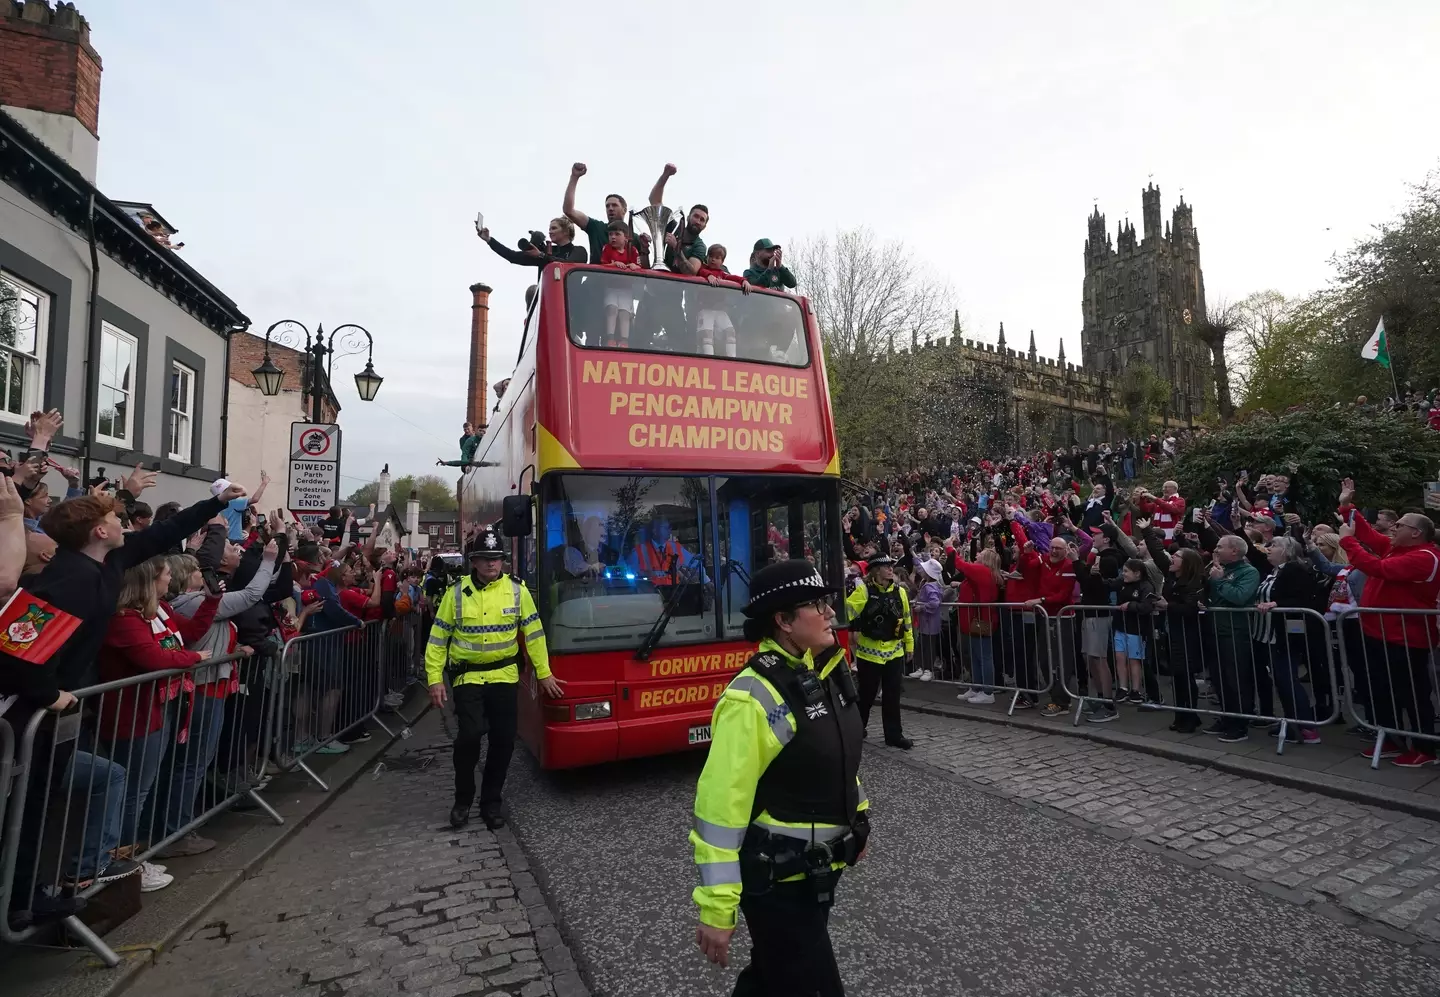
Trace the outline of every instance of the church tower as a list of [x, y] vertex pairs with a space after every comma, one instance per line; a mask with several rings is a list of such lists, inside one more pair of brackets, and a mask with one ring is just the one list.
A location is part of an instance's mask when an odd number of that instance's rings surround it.
[[1114, 375], [1136, 360], [1144, 361], [1172, 385], [1172, 395], [1164, 416], [1182, 422], [1193, 422], [1214, 405], [1210, 352], [1194, 333], [1205, 314], [1204, 288], [1192, 211], [1182, 198], [1162, 233], [1161, 192], [1151, 183], [1142, 192], [1142, 227], [1139, 240], [1134, 227], [1127, 221], [1119, 225], [1113, 246], [1098, 204], [1089, 219], [1084, 255], [1081, 348], [1084, 367]]

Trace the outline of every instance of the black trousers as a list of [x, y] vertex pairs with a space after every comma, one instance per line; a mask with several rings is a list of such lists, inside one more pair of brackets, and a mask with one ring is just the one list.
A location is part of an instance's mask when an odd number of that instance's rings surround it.
[[[831, 903], [821, 903], [816, 897], [816, 884], [809, 880], [776, 884], [759, 897], [742, 894], [740, 904], [752, 941], [750, 964], [739, 974], [732, 997], [843, 997], [844, 991], [828, 932], [828, 919]], [[828, 892], [832, 894], [841, 873], [831, 873]]]
[[[1216, 634], [1216, 645], [1214, 649], [1213, 674], [1219, 674], [1221, 710], [1228, 713], [1249, 713], [1253, 709], [1257, 685], [1252, 642], [1247, 631]], [[1226, 728], [1238, 732], [1248, 730], [1248, 722], [1242, 719], [1222, 718]]]
[[458, 734], [453, 747], [455, 775], [455, 805], [469, 807], [475, 800], [475, 771], [480, 757], [482, 737], [488, 734], [489, 742], [482, 779], [479, 802], [482, 815], [499, 814], [503, 787], [516, 738], [517, 722], [518, 684], [492, 682], [456, 685], [453, 689], [454, 706], [458, 722]]
[[883, 689], [884, 695], [881, 708], [883, 732], [886, 741], [896, 740], [902, 737], [900, 700], [903, 694], [902, 670], [906, 661], [902, 656], [882, 665], [857, 657], [859, 706], [863, 725], [868, 727], [868, 719], [878, 690]]

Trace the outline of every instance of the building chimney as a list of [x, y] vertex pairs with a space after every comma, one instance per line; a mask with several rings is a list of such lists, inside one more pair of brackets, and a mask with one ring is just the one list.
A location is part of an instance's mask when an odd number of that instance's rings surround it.
[[467, 419], [472, 425], [475, 433], [482, 433], [488, 422], [487, 396], [488, 392], [487, 362], [488, 348], [488, 303], [492, 288], [482, 283], [477, 283], [469, 287], [473, 297], [471, 327], [471, 348], [467, 404]]
[[10, 114], [93, 184], [96, 178], [98, 153], [98, 114], [101, 68], [100, 57], [90, 45], [88, 24], [72, 3], [62, 2], [52, 9], [48, 0], [0, 0], [0, 109]]

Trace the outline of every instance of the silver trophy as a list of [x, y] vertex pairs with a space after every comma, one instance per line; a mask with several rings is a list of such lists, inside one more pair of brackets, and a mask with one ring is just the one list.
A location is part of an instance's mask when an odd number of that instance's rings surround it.
[[644, 221], [651, 238], [651, 266], [657, 266], [664, 256], [664, 241], [668, 225], [672, 217], [672, 211], [667, 206], [651, 204], [647, 206], [639, 212], [632, 213], [632, 229], [633, 219], [637, 217]]

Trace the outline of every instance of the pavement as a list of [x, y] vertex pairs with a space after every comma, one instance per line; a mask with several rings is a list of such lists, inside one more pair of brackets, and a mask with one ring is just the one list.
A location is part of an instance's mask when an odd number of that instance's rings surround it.
[[1374, 747], [1373, 735], [1361, 737], [1347, 733], [1348, 720], [1320, 727], [1321, 744], [1286, 744], [1283, 753], [1277, 753], [1277, 738], [1267, 736], [1264, 728], [1253, 728], [1249, 741], [1226, 745], [1203, 733], [1181, 734], [1167, 730], [1175, 715], [1172, 711], [1143, 712], [1131, 706], [1121, 707], [1119, 720], [1102, 725], [1072, 724], [1074, 709], [1061, 718], [1041, 718], [1037, 710], [1019, 710], [1007, 716], [1010, 696], [997, 694], [994, 706], [976, 706], [959, 701], [955, 696], [969, 688], [949, 682], [924, 682], [906, 679], [903, 703], [908, 708], [1086, 738], [1305, 788], [1327, 795], [1399, 809], [1440, 820], [1440, 765], [1405, 770], [1384, 759], [1376, 769], [1362, 753]]
[[[0, 997], [16, 992], [29, 997], [100, 997], [121, 991], [162, 950], [178, 938], [203, 913], [270, 857], [319, 813], [384, 751], [390, 739], [376, 726], [371, 741], [353, 744], [349, 752], [337, 756], [312, 755], [308, 763], [329, 785], [323, 790], [299, 771], [275, 776], [261, 794], [286, 822], [278, 826], [259, 809], [221, 813], [203, 827], [203, 835], [216, 841], [217, 848], [196, 857], [164, 860], [175, 882], [161, 891], [142, 895], [141, 910], [109, 933], [104, 939], [123, 960], [115, 969], [106, 968], [87, 950], [0, 945]], [[404, 727], [388, 714], [384, 721], [397, 730]], [[408, 711], [419, 712], [419, 700], [408, 706]]]
[[[875, 816], [870, 857], [841, 880], [831, 933], [849, 992], [880, 997], [979, 995], [1165, 995], [1434, 997], [1440, 980], [1440, 823], [1093, 742], [909, 712], [905, 727], [917, 746], [909, 754], [868, 743], [861, 771]], [[690, 754], [573, 772], [543, 773], [518, 754], [508, 790], [513, 826], [560, 918], [560, 926], [597, 997], [728, 993], [748, 949], [743, 926], [735, 935], [730, 969], [709, 966], [694, 947], [694, 909], [688, 897], [696, 879], [686, 838], [701, 754]]]
[[477, 818], [459, 832], [447, 827], [453, 780], [448, 743], [438, 711], [431, 711], [415, 725], [413, 738], [398, 743], [254, 874], [229, 893], [143, 973], [133, 986], [148, 997], [360, 997], [403, 994], [419, 997], [583, 997], [588, 993], [510, 829], [490, 833]]

